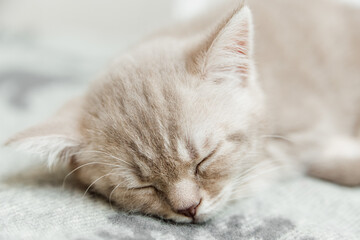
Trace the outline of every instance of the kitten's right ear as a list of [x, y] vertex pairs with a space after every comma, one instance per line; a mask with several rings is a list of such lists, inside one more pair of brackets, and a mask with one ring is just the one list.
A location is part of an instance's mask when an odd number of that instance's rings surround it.
[[67, 103], [51, 118], [41, 124], [37, 125], [17, 134], [6, 142], [5, 145], [16, 146], [19, 150], [23, 150], [32, 154], [38, 155], [46, 160], [49, 166], [55, 165], [60, 162], [65, 162], [65, 163], [71, 159], [71, 155], [79, 149], [82, 142], [82, 138], [80, 132], [80, 120], [83, 109], [83, 98], [76, 98]]
[[[233, 11], [228, 14], [225, 18], [207, 33], [205, 39], [201, 39], [200, 47], [198, 47], [192, 52], [190, 57], [192, 63], [195, 63], [195, 71], [200, 73], [203, 78], [216, 82], [220, 82], [224, 79], [228, 78], [239, 82], [241, 85], [246, 86], [250, 76], [252, 76], [252, 58], [253, 36], [252, 14], [249, 8], [241, 1]], [[190, 69], [194, 69], [192, 66]]]

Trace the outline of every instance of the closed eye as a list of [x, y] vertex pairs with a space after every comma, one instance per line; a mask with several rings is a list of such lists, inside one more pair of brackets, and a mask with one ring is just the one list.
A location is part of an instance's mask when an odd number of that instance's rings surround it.
[[129, 190], [138, 190], [149, 189], [153, 188], [151, 189], [155, 189], [155, 187], [151, 185], [147, 185], [149, 186], [135, 187], [127, 189]]
[[217, 152], [218, 148], [217, 146], [212, 152], [203, 159], [202, 160], [201, 162], [197, 164], [195, 172], [195, 176], [196, 175], [200, 172], [199, 171], [200, 166], [208, 160]]

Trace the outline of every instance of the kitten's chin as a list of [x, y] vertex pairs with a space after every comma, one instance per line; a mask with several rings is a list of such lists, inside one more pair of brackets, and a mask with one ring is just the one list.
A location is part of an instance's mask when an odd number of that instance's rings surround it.
[[176, 217], [164, 218], [165, 220], [169, 220], [178, 223], [189, 224], [191, 223], [196, 224], [200, 224], [209, 221], [211, 218], [211, 216], [206, 215], [202, 215], [198, 217], [197, 217], [194, 219], [193, 219], [186, 217]]
[[193, 223], [193, 220], [190, 218], [184, 216], [184, 217], [176, 215], [169, 217], [164, 217], [165, 220], [169, 220], [177, 223]]
[[202, 214], [198, 216], [194, 217], [196, 218], [194, 219], [180, 215], [175, 214], [170, 216], [164, 217], [163, 218], [163, 219], [171, 221], [178, 223], [188, 224], [191, 223], [203, 223], [208, 221], [214, 216], [212, 216], [208, 214]]

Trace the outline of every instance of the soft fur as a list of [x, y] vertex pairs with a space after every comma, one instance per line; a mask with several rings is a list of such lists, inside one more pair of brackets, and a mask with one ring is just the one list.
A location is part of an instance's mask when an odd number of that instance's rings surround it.
[[180, 222], [203, 222], [214, 216], [232, 201], [249, 195], [276, 166], [284, 166], [287, 159], [294, 158], [312, 175], [347, 185], [360, 185], [360, 150], [357, 137], [359, 132], [360, 74], [359, 66], [360, 12], [329, 1], [316, 0], [307, 5], [298, 0], [252, 0], [250, 6], [254, 13], [256, 35], [254, 48], [252, 15], [248, 7], [239, 2], [229, 2], [206, 15], [175, 27], [158, 32], [118, 59], [102, 77], [94, 83], [85, 96], [68, 103], [53, 119], [16, 136], [9, 141], [33, 152], [46, 156], [51, 164], [59, 159], [68, 163], [73, 171], [82, 182], [108, 198], [126, 211], [137, 211]]

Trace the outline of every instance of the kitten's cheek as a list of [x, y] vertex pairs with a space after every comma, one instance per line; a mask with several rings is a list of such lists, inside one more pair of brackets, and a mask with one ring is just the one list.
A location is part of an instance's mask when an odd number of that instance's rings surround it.
[[223, 187], [222, 191], [213, 197], [209, 197], [211, 196], [209, 194], [203, 193], [203, 200], [201, 205], [199, 206], [198, 213], [197, 217], [195, 222], [198, 223], [206, 222], [215, 217], [224, 210], [225, 207], [231, 197], [233, 190], [231, 185], [226, 185], [228, 186]]
[[195, 223], [201, 223], [206, 222], [210, 220], [214, 217], [216, 216], [216, 212], [212, 211], [208, 212], [203, 212], [199, 211], [199, 213], [196, 218], [195, 221]]

